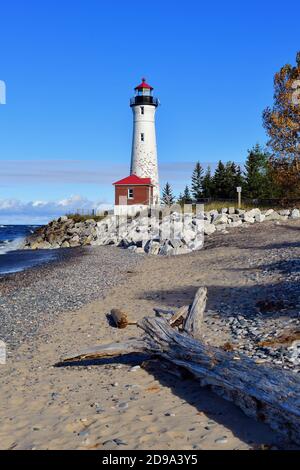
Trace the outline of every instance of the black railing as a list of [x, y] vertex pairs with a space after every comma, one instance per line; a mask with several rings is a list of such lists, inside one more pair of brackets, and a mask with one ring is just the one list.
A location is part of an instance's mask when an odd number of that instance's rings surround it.
[[135, 96], [135, 97], [130, 99], [130, 106], [141, 105], [152, 105], [157, 107], [159, 104], [159, 100], [156, 98], [152, 96]]

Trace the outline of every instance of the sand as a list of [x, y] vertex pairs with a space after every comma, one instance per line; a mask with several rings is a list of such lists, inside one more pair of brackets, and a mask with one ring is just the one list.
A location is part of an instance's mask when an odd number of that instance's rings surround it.
[[[128, 311], [134, 321], [146, 315], [153, 315], [153, 307], [169, 308], [190, 303], [199, 285], [207, 285], [209, 299], [206, 315], [216, 319], [215, 328], [210, 325], [205, 332], [206, 341], [219, 345], [231, 339], [226, 319], [221, 318], [222, 307], [252, 305], [261, 292], [280, 280], [277, 271], [272, 279], [258, 277], [270, 255], [275, 262], [276, 255], [281, 256], [281, 249], [288, 249], [286, 243], [299, 256], [299, 238], [300, 222], [268, 223], [235, 230], [226, 235], [218, 234], [207, 241], [205, 250], [177, 257], [146, 257], [127, 273], [127, 280], [107, 290], [105, 297], [92, 302], [77, 310], [57, 317], [53, 323], [45, 326], [35, 338], [19, 347], [4, 366], [0, 366], [1, 388], [0, 392], [1, 408], [0, 449], [7, 449], [210, 449], [249, 449], [265, 447], [290, 448], [290, 443], [285, 442], [265, 425], [248, 418], [235, 406], [218, 397], [207, 388], [200, 388], [198, 382], [189, 378], [183, 380], [168, 372], [169, 367], [157, 360], [144, 362], [146, 358], [135, 356], [118, 361], [108, 360], [67, 367], [53, 367], [61, 357], [89, 346], [136, 336], [142, 333], [133, 325], [121, 331], [109, 325], [106, 316], [113, 307]], [[249, 271], [249, 260], [255, 260]]]

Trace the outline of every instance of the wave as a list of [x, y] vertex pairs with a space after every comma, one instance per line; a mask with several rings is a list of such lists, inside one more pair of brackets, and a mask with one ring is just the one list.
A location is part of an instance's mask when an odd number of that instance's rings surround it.
[[21, 248], [22, 245], [24, 240], [24, 237], [20, 237], [13, 240], [5, 240], [1, 242], [0, 243], [0, 255], [4, 254], [11, 251], [15, 251]]

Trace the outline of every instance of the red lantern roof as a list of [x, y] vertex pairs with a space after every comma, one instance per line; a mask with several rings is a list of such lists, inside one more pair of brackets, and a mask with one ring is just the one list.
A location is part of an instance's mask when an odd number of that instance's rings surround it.
[[151, 178], [141, 178], [134, 174], [131, 175], [118, 181], [112, 184], [115, 185], [152, 185]]
[[146, 79], [144, 78], [142, 78], [142, 83], [134, 88], [136, 89], [134, 90], [147, 89], [153, 90], [153, 86], [152, 88], [149, 84], [146, 83]]

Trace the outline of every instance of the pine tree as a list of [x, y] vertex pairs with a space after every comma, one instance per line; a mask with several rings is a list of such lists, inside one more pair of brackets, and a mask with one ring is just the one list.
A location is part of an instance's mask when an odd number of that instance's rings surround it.
[[236, 165], [235, 182], [235, 188], [239, 187], [243, 187], [244, 185], [244, 179], [242, 173], [242, 171], [240, 165]]
[[184, 203], [184, 199], [182, 193], [180, 193], [177, 199], [177, 203], [181, 205], [185, 204]]
[[203, 197], [208, 198], [212, 197], [214, 192], [213, 178], [211, 174], [211, 169], [209, 165], [203, 178], [203, 182], [202, 186], [203, 190]]
[[244, 173], [245, 177], [244, 191], [246, 197], [259, 199], [268, 196], [270, 192], [271, 184], [270, 175], [268, 171], [268, 165], [269, 155], [261, 148], [259, 144], [256, 144], [252, 149], [248, 150], [248, 154], [245, 165], [245, 169]]
[[192, 202], [192, 198], [190, 193], [190, 189], [189, 189], [188, 185], [186, 185], [183, 195], [183, 200], [184, 204], [190, 204]]
[[225, 166], [222, 162], [221, 159], [218, 163], [213, 179], [215, 197], [224, 198], [226, 197], [226, 171]]
[[200, 200], [203, 196], [203, 169], [200, 163], [201, 162], [197, 162], [194, 170], [192, 176], [192, 183], [191, 185], [192, 195], [196, 202]]
[[162, 201], [165, 205], [170, 206], [175, 202], [175, 198], [173, 194], [172, 189], [169, 183], [167, 181], [166, 184], [164, 188], [163, 187], [162, 197]]

